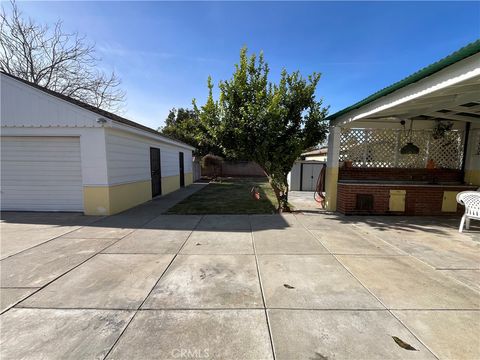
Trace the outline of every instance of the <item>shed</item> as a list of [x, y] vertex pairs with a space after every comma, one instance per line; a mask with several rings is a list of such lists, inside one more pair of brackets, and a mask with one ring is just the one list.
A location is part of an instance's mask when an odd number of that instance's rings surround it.
[[192, 146], [163, 136], [155, 130], [106, 111], [94, 107], [66, 96], [2, 72], [0, 76], [1, 90], [1, 110], [0, 114], [1, 134], [1, 211], [78, 211], [90, 215], [107, 215], [117, 213], [192, 183]]
[[327, 161], [328, 147], [321, 147], [323, 148], [316, 149], [311, 151], [305, 152], [301, 154], [301, 159], [304, 160], [308, 160], [325, 162]]

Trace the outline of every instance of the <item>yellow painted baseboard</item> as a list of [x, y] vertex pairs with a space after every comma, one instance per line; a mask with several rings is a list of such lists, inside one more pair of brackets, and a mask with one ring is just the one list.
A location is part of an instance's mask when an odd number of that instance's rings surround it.
[[133, 183], [110, 186], [84, 186], [84, 213], [87, 215], [110, 215], [115, 214], [145, 202], [151, 200], [151, 181], [142, 181]]
[[180, 188], [180, 176], [178, 175], [173, 175], [175, 176], [163, 177], [161, 179], [162, 191], [162, 195], [164, 195], [172, 192]]
[[[112, 215], [136, 206], [152, 199], [151, 180], [110, 186], [84, 186], [84, 213], [87, 215]], [[161, 178], [162, 188], [162, 195], [170, 193], [180, 188], [180, 177], [178, 175]], [[185, 185], [187, 186], [193, 183], [193, 173], [185, 173]]]
[[326, 172], [325, 184], [326, 200], [326, 209], [330, 211], [336, 211], [337, 200], [337, 196], [338, 178], [339, 171], [338, 167], [333, 168], [331, 167], [327, 167]]
[[109, 195], [110, 197], [110, 213], [114, 214], [125, 210], [143, 203], [152, 199], [151, 181], [149, 179], [148, 181], [136, 182], [134, 183], [111, 186]]
[[83, 189], [84, 207], [84, 211], [85, 215], [110, 215], [109, 186], [84, 186]]
[[185, 186], [191, 185], [193, 182], [193, 173], [185, 173]]

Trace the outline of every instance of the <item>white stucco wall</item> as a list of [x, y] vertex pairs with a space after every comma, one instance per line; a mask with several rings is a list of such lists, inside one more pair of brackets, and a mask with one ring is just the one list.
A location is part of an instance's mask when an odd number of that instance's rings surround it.
[[192, 151], [188, 149], [170, 145], [159, 141], [126, 132], [116, 129], [106, 129], [106, 149], [108, 168], [108, 177], [110, 185], [114, 185], [138, 181], [148, 180], [151, 178], [150, 171], [150, 147], [159, 148], [161, 153], [161, 175], [164, 177], [179, 175], [179, 151], [184, 152], [185, 173], [192, 172]]

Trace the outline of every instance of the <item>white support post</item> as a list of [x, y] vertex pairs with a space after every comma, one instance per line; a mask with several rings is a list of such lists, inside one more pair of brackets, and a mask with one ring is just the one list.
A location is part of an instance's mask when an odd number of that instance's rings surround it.
[[340, 146], [341, 132], [341, 128], [336, 126], [332, 126], [329, 130], [328, 145], [326, 179], [325, 183], [326, 197], [326, 206], [327, 210], [334, 211], [336, 210], [337, 192], [337, 188], [339, 168], [339, 156]]

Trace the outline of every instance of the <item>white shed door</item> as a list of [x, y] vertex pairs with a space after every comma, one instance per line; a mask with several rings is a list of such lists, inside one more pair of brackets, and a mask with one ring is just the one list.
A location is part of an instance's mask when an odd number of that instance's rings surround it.
[[304, 163], [303, 166], [302, 177], [301, 182], [302, 180], [302, 191], [315, 191], [318, 179], [323, 163], [314, 164]]
[[1, 137], [1, 210], [43, 211], [83, 211], [83, 192], [81, 170], [80, 142], [78, 137]]

